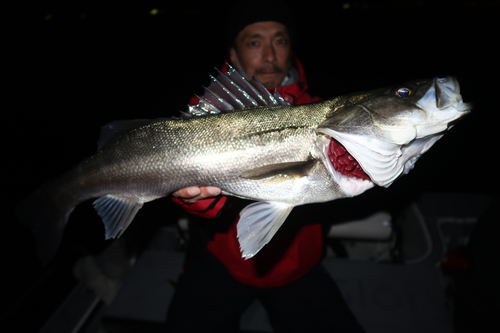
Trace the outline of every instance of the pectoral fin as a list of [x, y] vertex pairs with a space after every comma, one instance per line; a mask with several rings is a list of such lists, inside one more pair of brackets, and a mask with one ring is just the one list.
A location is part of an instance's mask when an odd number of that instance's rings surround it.
[[245, 207], [240, 214], [240, 219], [237, 226], [238, 236], [242, 257], [247, 259], [252, 257], [261, 250], [263, 246], [269, 242], [286, 219], [294, 206], [280, 202], [256, 202]]
[[314, 159], [306, 161], [281, 163], [269, 165], [248, 170], [238, 175], [243, 178], [255, 180], [265, 179], [267, 178], [266, 182], [278, 183], [295, 179], [307, 176], [309, 171], [318, 161]]
[[133, 199], [127, 198], [123, 198], [107, 195], [96, 200], [93, 205], [99, 215], [102, 219], [105, 227], [105, 238], [108, 239], [118, 237], [122, 234], [131, 222], [140, 208], [143, 206], [143, 203]]

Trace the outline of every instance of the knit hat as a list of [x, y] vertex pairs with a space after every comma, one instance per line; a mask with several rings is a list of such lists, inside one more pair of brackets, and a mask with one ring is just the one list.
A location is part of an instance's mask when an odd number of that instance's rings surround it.
[[291, 42], [292, 48], [295, 48], [296, 23], [290, 8], [284, 1], [275, 1], [269, 0], [265, 1], [257, 0], [245, 1], [238, 1], [228, 16], [229, 17], [226, 28], [226, 44], [227, 48], [234, 47], [237, 35], [248, 25], [259, 22], [272, 21], [280, 23], [287, 27]]

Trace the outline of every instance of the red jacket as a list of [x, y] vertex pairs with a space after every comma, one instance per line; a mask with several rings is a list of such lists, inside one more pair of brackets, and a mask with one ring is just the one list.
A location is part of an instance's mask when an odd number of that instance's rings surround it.
[[[226, 231], [220, 232], [215, 232], [213, 239], [208, 243], [207, 249], [226, 266], [230, 273], [238, 280], [243, 283], [258, 287], [266, 288], [283, 286], [293, 281], [309, 271], [314, 266], [318, 263], [322, 255], [322, 233], [320, 224], [290, 223], [287, 220], [274, 237], [257, 255], [250, 259], [242, 259], [239, 247], [236, 226], [238, 219], [237, 217]], [[277, 88], [282, 97], [293, 104], [302, 104], [319, 101], [319, 97], [311, 97], [307, 92], [308, 86], [301, 63], [296, 58], [296, 64], [300, 77], [299, 81], [291, 85], [281, 86]], [[188, 212], [207, 218], [215, 218], [219, 213], [226, 203], [228, 197], [220, 196], [215, 198], [200, 200], [193, 204], [187, 204], [177, 197], [172, 200], [181, 205]], [[195, 98], [190, 101], [190, 105], [195, 105], [199, 101]], [[221, 71], [226, 72], [228, 68], [225, 64]], [[293, 218], [293, 210], [288, 219]]]

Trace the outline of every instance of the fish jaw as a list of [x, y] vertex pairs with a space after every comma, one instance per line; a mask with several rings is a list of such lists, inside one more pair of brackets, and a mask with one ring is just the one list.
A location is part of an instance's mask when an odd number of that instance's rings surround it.
[[[389, 89], [383, 94], [341, 110], [318, 126], [316, 132], [336, 140], [351, 154], [373, 183], [379, 186], [388, 187], [400, 176], [409, 172], [413, 167], [418, 158], [440, 139], [446, 130], [452, 127], [453, 122], [470, 112], [471, 105], [463, 102], [457, 79], [451, 77], [430, 80], [409, 82], [406, 86], [412, 90], [412, 97], [404, 98], [394, 96], [394, 89]], [[348, 188], [347, 192], [357, 193], [363, 187], [353, 186], [350, 181], [338, 184], [347, 184]], [[329, 171], [335, 176], [330, 167]]]
[[460, 89], [457, 78], [449, 76], [445, 78], [435, 78], [433, 83], [422, 98], [417, 102], [417, 106], [426, 111], [429, 115], [428, 122], [416, 125], [418, 138], [444, 131], [449, 128], [449, 124], [465, 115], [471, 110], [472, 106], [470, 103], [464, 103], [460, 93]]

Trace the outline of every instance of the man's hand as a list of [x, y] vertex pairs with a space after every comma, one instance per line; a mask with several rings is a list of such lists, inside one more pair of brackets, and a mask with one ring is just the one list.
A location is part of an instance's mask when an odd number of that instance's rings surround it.
[[221, 189], [216, 187], [210, 186], [192, 186], [194, 187], [189, 187], [177, 190], [171, 194], [175, 197], [178, 197], [183, 199], [187, 202], [193, 203], [199, 200], [217, 196], [221, 194]]

